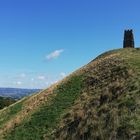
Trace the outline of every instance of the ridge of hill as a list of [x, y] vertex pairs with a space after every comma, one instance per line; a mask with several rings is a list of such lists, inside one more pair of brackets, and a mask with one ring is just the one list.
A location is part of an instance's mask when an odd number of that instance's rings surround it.
[[101, 55], [83, 67], [73, 73], [61, 81], [53, 85], [49, 88], [29, 97], [26, 97], [12, 105], [0, 111], [0, 139], [9, 140], [40, 140], [44, 139], [49, 140], [53, 139], [56, 140], [91, 140], [95, 139], [100, 140], [111, 140], [120, 139], [118, 140], [131, 139], [136, 140], [140, 139], [140, 69], [140, 49], [138, 48], [134, 49], [130, 48], [125, 48], [127, 49], [122, 49], [110, 51]]

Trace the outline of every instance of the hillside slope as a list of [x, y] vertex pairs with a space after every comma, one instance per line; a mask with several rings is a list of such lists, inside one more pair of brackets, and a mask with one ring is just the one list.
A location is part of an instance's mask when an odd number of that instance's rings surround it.
[[0, 111], [0, 139], [9, 140], [40, 140], [44, 139], [49, 140], [53, 139], [56, 140], [110, 140], [114, 140], [116, 139], [121, 140], [125, 140], [129, 139], [136, 140], [140, 139], [140, 49], [121, 49], [117, 50], [111, 51], [101, 55], [91, 62], [80, 69], [76, 71], [61, 81], [47, 89], [37, 94], [23, 99], [14, 104], [7, 108]]

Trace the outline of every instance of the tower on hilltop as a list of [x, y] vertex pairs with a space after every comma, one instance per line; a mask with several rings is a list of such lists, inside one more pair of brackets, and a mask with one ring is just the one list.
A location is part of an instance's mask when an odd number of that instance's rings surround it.
[[125, 30], [124, 33], [124, 39], [123, 44], [123, 48], [134, 48], [134, 41], [133, 30]]

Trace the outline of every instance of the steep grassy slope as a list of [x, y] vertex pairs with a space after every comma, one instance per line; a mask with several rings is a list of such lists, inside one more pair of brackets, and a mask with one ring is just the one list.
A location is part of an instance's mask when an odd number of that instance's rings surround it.
[[[111, 52], [106, 53], [103, 55], [99, 56], [96, 60], [91, 63], [98, 63], [96, 67], [92, 67], [92, 64], [89, 64], [89, 68], [86, 72], [86, 79], [85, 81], [86, 87], [81, 95], [69, 112], [64, 116], [58, 128], [49, 136], [54, 138], [52, 139], [81, 140], [117, 140], [115, 139], [122, 140], [127, 140], [131, 139], [136, 140], [140, 139], [140, 49], [122, 49], [124, 50], [119, 50]], [[47, 135], [46, 139], [50, 137]], [[115, 53], [117, 55], [114, 57]]]
[[74, 74], [74, 76], [72, 75], [67, 78], [63, 81], [54, 85], [48, 89], [41, 92], [28, 98], [27, 97], [18, 102], [6, 109], [0, 111], [0, 139], [7, 139], [12, 140], [12, 139], [16, 140], [23, 139], [29, 140], [34, 139], [35, 140], [43, 139], [43, 135], [47, 133], [49, 130], [54, 128], [57, 124], [61, 118], [61, 115], [72, 106], [74, 102], [77, 98], [81, 92], [82, 86], [82, 76]]
[[136, 140], [140, 139], [140, 49], [121, 49], [119, 50], [111, 51], [104, 54], [98, 57], [85, 66], [73, 73], [69, 76], [63, 80], [49, 88], [35, 95], [25, 98], [11, 106], [6, 109], [0, 110], [0, 139], [11, 140], [38, 140], [47, 139], [70, 140], [116, 140], [114, 139], [124, 140], [131, 139]]

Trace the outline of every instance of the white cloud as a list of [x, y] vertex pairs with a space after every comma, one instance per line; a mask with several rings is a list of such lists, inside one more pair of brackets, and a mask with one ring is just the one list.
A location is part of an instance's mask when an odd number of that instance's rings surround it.
[[47, 55], [46, 58], [48, 60], [54, 59], [59, 57], [60, 55], [64, 50], [62, 49], [58, 50], [56, 50], [53, 52]]
[[62, 72], [61, 74], [60, 72], [60, 75], [63, 79], [66, 75], [66, 73]]
[[47, 78], [45, 76], [41, 75], [36, 78], [39, 80], [45, 80]]
[[22, 83], [21, 81], [18, 81], [13, 83], [18, 86], [23, 84]]
[[48, 87], [49, 83], [47, 80], [45, 83]]
[[19, 77], [24, 78], [26, 77], [26, 74], [25, 73], [21, 73]]
[[51, 80], [50, 85], [52, 85], [58, 82], [58, 80], [54, 80], [56, 81], [52, 81]]
[[32, 78], [31, 77], [31, 81], [34, 81], [36, 79]]

